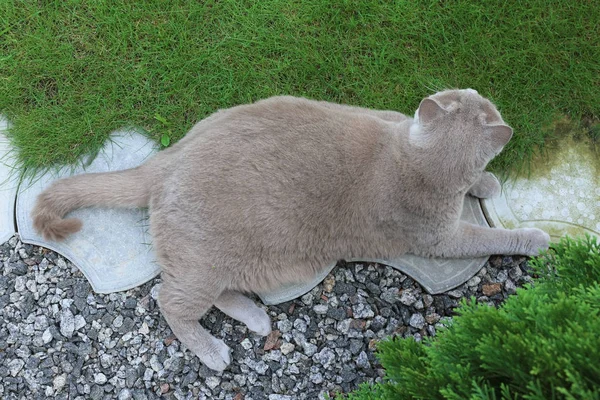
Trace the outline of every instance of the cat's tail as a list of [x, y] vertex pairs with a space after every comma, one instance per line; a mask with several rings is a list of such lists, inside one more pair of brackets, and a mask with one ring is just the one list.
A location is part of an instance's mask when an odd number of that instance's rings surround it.
[[56, 181], [39, 195], [32, 214], [34, 228], [48, 240], [59, 241], [80, 230], [82, 226], [81, 220], [74, 218], [62, 219], [69, 212], [78, 208], [95, 206], [118, 207], [144, 207], [148, 205], [150, 198], [150, 188], [148, 182], [148, 176], [143, 171], [143, 166], [118, 172], [82, 174]]

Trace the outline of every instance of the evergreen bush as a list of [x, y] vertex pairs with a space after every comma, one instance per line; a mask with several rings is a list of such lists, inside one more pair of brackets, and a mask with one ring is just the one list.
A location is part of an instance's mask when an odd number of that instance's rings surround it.
[[533, 285], [520, 289], [499, 308], [478, 304], [472, 299], [463, 302], [447, 328], [439, 330], [435, 338], [427, 338], [420, 343], [412, 339], [395, 338], [381, 342], [378, 346], [378, 357], [386, 370], [385, 382], [374, 385], [364, 385], [358, 390], [348, 395], [348, 399], [531, 399], [600, 399], [600, 248], [596, 238], [588, 236], [577, 239], [565, 238], [546, 253], [531, 261], [537, 277]]

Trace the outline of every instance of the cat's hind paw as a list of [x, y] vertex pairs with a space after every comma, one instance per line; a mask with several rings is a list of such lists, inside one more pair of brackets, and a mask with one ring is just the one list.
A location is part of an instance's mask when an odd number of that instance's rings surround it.
[[255, 314], [251, 318], [247, 320], [247, 327], [252, 331], [256, 333], [261, 336], [268, 336], [271, 332], [271, 320], [265, 310], [257, 307]]
[[201, 354], [197, 354], [201, 362], [202, 362], [209, 368], [216, 371], [222, 371], [230, 364], [231, 360], [230, 353], [231, 351], [229, 347], [221, 340], [213, 337], [210, 346]]

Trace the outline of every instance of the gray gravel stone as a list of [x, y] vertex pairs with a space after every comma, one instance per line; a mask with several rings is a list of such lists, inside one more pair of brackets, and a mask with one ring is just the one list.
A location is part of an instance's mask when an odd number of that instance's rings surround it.
[[112, 322], [112, 326], [115, 328], [120, 328], [123, 324], [123, 316], [121, 315], [117, 315], [116, 318], [114, 318]]
[[291, 343], [287, 342], [282, 344], [281, 343], [280, 349], [283, 355], [286, 355], [290, 353], [295, 350], [295, 346]]
[[60, 333], [67, 338], [71, 338], [75, 330], [75, 320], [74, 316], [71, 311], [67, 308], [61, 312], [60, 317]]
[[14, 377], [22, 370], [25, 364], [26, 363], [22, 360], [17, 358], [12, 360], [8, 363], [8, 369], [10, 373], [11, 376]]
[[320, 384], [324, 381], [323, 376], [320, 372], [314, 372], [316, 373], [311, 373], [309, 377], [310, 381], [315, 384]]
[[329, 348], [325, 347], [320, 352], [315, 354], [313, 357], [313, 359], [324, 367], [327, 368], [335, 361], [335, 356], [336, 358], [334, 351]]
[[270, 400], [293, 400], [293, 397], [287, 395], [275, 394], [270, 394], [268, 398]]
[[292, 322], [286, 319], [287, 320], [278, 321], [277, 324], [277, 329], [282, 333], [286, 333], [292, 330], [293, 326]]
[[252, 342], [247, 338], [241, 342], [241, 346], [246, 350], [250, 350], [253, 346]]
[[312, 293], [308, 293], [301, 297], [301, 301], [306, 305], [308, 306], [312, 305], [314, 296], [313, 297]]
[[329, 308], [327, 305], [323, 304], [318, 304], [313, 307], [313, 311], [317, 314], [321, 315], [326, 314]]
[[515, 280], [519, 278], [524, 274], [518, 265], [509, 270], [509, 275], [511, 279]]
[[302, 342], [301, 345], [303, 349], [305, 355], [309, 357], [313, 355], [317, 352], [317, 346], [311, 343], [307, 342]]
[[507, 279], [504, 283], [504, 288], [509, 294], [513, 294], [517, 292], [516, 291], [517, 288], [513, 281], [509, 279]]
[[368, 359], [368, 357], [365, 351], [361, 351], [359, 355], [356, 360], [356, 363], [360, 368], [367, 369], [371, 368], [371, 365]]
[[398, 300], [397, 296], [398, 296], [399, 289], [395, 287], [391, 287], [384, 290], [382, 290], [382, 294], [380, 295], [381, 299], [391, 304]]
[[129, 400], [133, 398], [133, 395], [130, 389], [126, 388], [124, 388], [120, 390], [118, 394], [118, 400]]
[[418, 329], [422, 329], [425, 325], [426, 321], [422, 314], [416, 313], [411, 315], [409, 323], [410, 325], [411, 326]]
[[206, 378], [205, 383], [210, 389], [214, 389], [219, 386], [220, 382], [221, 384], [221, 379], [217, 377], [213, 376]]
[[498, 272], [496, 278], [496, 282], [502, 283], [506, 281], [508, 277], [508, 275], [507, 271], [503, 270], [499, 271]]
[[477, 286], [481, 282], [481, 278], [478, 276], [474, 276], [474, 277], [470, 279], [467, 283], [467, 284], [469, 287], [473, 287]]
[[[496, 305], [530, 278], [524, 258], [494, 257], [472, 280], [448, 293], [433, 296], [426, 293], [415, 281], [392, 268], [367, 264], [347, 264], [334, 269], [323, 283], [299, 299], [266, 308], [280, 337], [265, 351], [265, 340], [252, 333], [242, 324], [213, 309], [201, 321], [204, 327], [232, 348], [232, 363], [224, 372], [216, 372], [208, 369], [174, 337], [159, 311], [156, 302], [160, 277], [127, 292], [106, 295], [94, 293], [83, 275], [61, 256], [35, 246], [23, 245], [16, 236], [7, 243], [0, 245], [0, 320], [7, 321], [0, 328], [0, 397], [10, 399], [50, 398], [65, 399], [216, 399], [220, 400], [259, 399], [280, 400], [325, 398], [330, 393], [352, 391], [362, 382], [373, 382], [381, 376], [381, 367], [373, 352], [375, 343], [388, 335], [412, 336], [417, 340], [436, 334], [436, 326], [453, 315], [453, 310], [462, 296], [475, 296], [479, 301]], [[492, 297], [483, 296], [481, 286], [502, 281], [502, 292]]]
[[105, 384], [107, 381], [107, 377], [102, 373], [96, 373], [94, 377], [94, 383], [101, 385]]
[[65, 385], [67, 381], [66, 376], [66, 374], [62, 374], [57, 376], [53, 379], [53, 390], [56, 392], [60, 391]]
[[459, 289], [456, 289], [448, 292], [448, 296], [449, 296], [455, 299], [458, 299], [463, 297], [464, 293], [463, 291]]
[[355, 318], [360, 318], [362, 319], [367, 318], [371, 318], [375, 315], [373, 311], [369, 305], [364, 303], [358, 303], [357, 305], [353, 306], [353, 314]]
[[417, 298], [415, 294], [415, 291], [411, 289], [407, 289], [402, 292], [402, 293], [400, 297], [400, 302], [406, 306], [410, 306], [414, 304], [417, 300]]

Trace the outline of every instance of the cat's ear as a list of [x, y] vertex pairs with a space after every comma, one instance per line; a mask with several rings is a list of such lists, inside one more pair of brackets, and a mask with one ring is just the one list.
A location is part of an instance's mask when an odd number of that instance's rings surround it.
[[418, 113], [419, 121], [426, 123], [446, 114], [447, 112], [438, 102], [430, 98], [426, 98], [421, 101], [418, 109]]
[[502, 124], [496, 125], [489, 125], [485, 126], [485, 132], [490, 138], [492, 142], [494, 149], [500, 149], [506, 145], [511, 138], [513, 134], [512, 128], [506, 125]]

